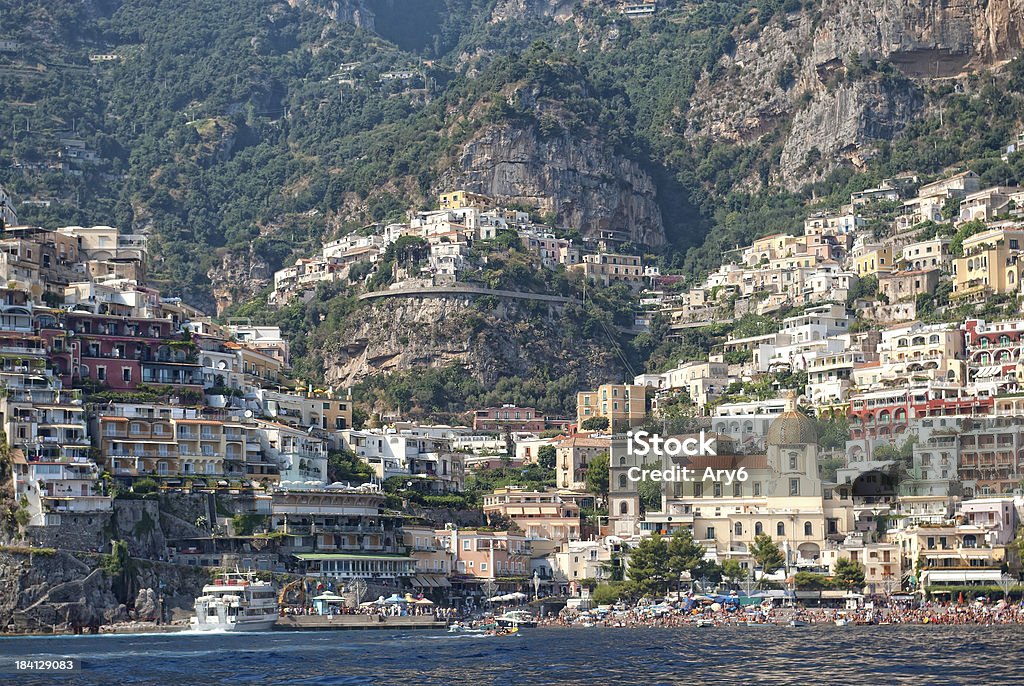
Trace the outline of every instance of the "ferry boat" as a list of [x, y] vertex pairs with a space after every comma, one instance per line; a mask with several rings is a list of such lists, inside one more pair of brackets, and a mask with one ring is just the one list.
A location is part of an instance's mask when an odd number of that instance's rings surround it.
[[236, 573], [226, 574], [203, 587], [203, 594], [195, 600], [195, 614], [190, 623], [190, 629], [205, 631], [266, 631], [273, 627], [278, 617], [277, 591], [272, 583], [259, 580], [252, 574]]

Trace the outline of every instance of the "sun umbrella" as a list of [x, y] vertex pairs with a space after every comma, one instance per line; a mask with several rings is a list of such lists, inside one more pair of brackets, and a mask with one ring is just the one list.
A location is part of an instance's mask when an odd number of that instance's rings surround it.
[[415, 604], [420, 605], [434, 605], [434, 603], [428, 599], [424, 598], [422, 598], [415, 601]]

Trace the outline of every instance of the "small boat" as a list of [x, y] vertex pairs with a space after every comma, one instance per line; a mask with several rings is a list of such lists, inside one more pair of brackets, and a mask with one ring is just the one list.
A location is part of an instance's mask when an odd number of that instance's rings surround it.
[[853, 624], [853, 620], [846, 618], [838, 618], [834, 621], [836, 626], [845, 626]]
[[253, 573], [227, 573], [203, 587], [203, 594], [195, 600], [195, 614], [190, 621], [190, 629], [204, 631], [266, 631], [272, 629], [278, 618], [278, 600], [275, 586], [271, 583], [257, 579]]
[[511, 627], [499, 627], [499, 628], [487, 631], [487, 635], [494, 636], [503, 637], [517, 634], [519, 630], [515, 625]]
[[715, 625], [714, 621], [710, 619], [700, 619], [695, 622], [695, 626], [701, 628], [714, 627]]
[[505, 613], [495, 618], [495, 622], [501, 627], [519, 627], [532, 628], [537, 626], [537, 620], [531, 613], [521, 610], [513, 610]]
[[799, 619], [791, 619], [788, 624], [788, 626], [793, 627], [806, 627], [811, 624], [805, 620]]

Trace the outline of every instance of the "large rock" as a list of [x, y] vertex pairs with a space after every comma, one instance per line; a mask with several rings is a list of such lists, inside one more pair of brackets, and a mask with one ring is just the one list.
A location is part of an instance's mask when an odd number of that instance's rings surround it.
[[[1024, 0], [835, 0], [777, 19], [752, 31], [753, 23], [735, 32], [736, 47], [699, 81], [692, 100], [687, 137], [707, 137], [737, 143], [752, 143], [769, 132], [782, 131], [784, 148], [780, 181], [793, 188], [826, 173], [835, 164], [868, 156], [877, 141], [893, 138], [920, 110], [925, 102], [912, 82], [876, 73], [851, 73], [847, 68], [855, 59], [868, 66], [873, 60], [890, 62], [909, 80], [955, 77], [974, 69], [996, 66], [1020, 53], [1024, 39]], [[823, 154], [822, 163], [809, 174], [805, 162], [812, 146]]]
[[584, 236], [597, 236], [604, 230], [624, 232], [635, 242], [657, 247], [665, 242], [664, 229], [653, 180], [636, 162], [615, 154], [600, 141], [566, 134], [543, 138], [530, 126], [519, 128], [508, 125], [497, 125], [484, 128], [465, 144], [458, 159], [459, 170], [447, 181], [490, 196], [504, 202], [522, 203], [557, 215], [559, 224], [579, 229]]
[[539, 368], [550, 370], [553, 379], [574, 375], [582, 385], [596, 384], [623, 374], [610, 347], [589, 341], [570, 340], [563, 334], [558, 306], [493, 298], [497, 303], [493, 310], [485, 311], [473, 297], [397, 297], [370, 301], [349, 319], [349, 325], [329, 341], [323, 352], [328, 383], [346, 387], [381, 372], [402, 371], [420, 367], [444, 367], [453, 364], [461, 365], [488, 387], [511, 373], [526, 375]]

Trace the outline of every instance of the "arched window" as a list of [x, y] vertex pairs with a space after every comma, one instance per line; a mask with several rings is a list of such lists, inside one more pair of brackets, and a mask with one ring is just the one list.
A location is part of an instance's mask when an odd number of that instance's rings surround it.
[[619, 510], [621, 515], [627, 515], [629, 512], [628, 503], [624, 501], [620, 503], [620, 505]]
[[1003, 334], [1002, 336], [1001, 334], [999, 341], [1000, 341], [1000, 345], [1005, 346], [1009, 345], [1011, 341], [1009, 336], [1005, 334]]
[[805, 522], [804, 527], [804, 536], [812, 536], [813, 532], [813, 527], [811, 522]]
[[619, 461], [619, 466], [623, 466], [622, 467], [626, 466], [626, 460], [625, 456], [620, 456]]
[[754, 531], [755, 531], [755, 535], [761, 535], [763, 532], [763, 526], [761, 522], [755, 522]]
[[618, 481], [620, 489], [627, 489], [627, 478], [625, 474], [620, 474]]
[[734, 525], [734, 535], [738, 537], [742, 536], [743, 532], [742, 522], [736, 522]]
[[936, 344], [940, 342], [940, 338], [938, 334], [932, 334], [929, 339], [929, 343], [932, 344]]
[[786, 536], [785, 535], [785, 526], [783, 522], [779, 522], [777, 525], [777, 536], [782, 537]]

